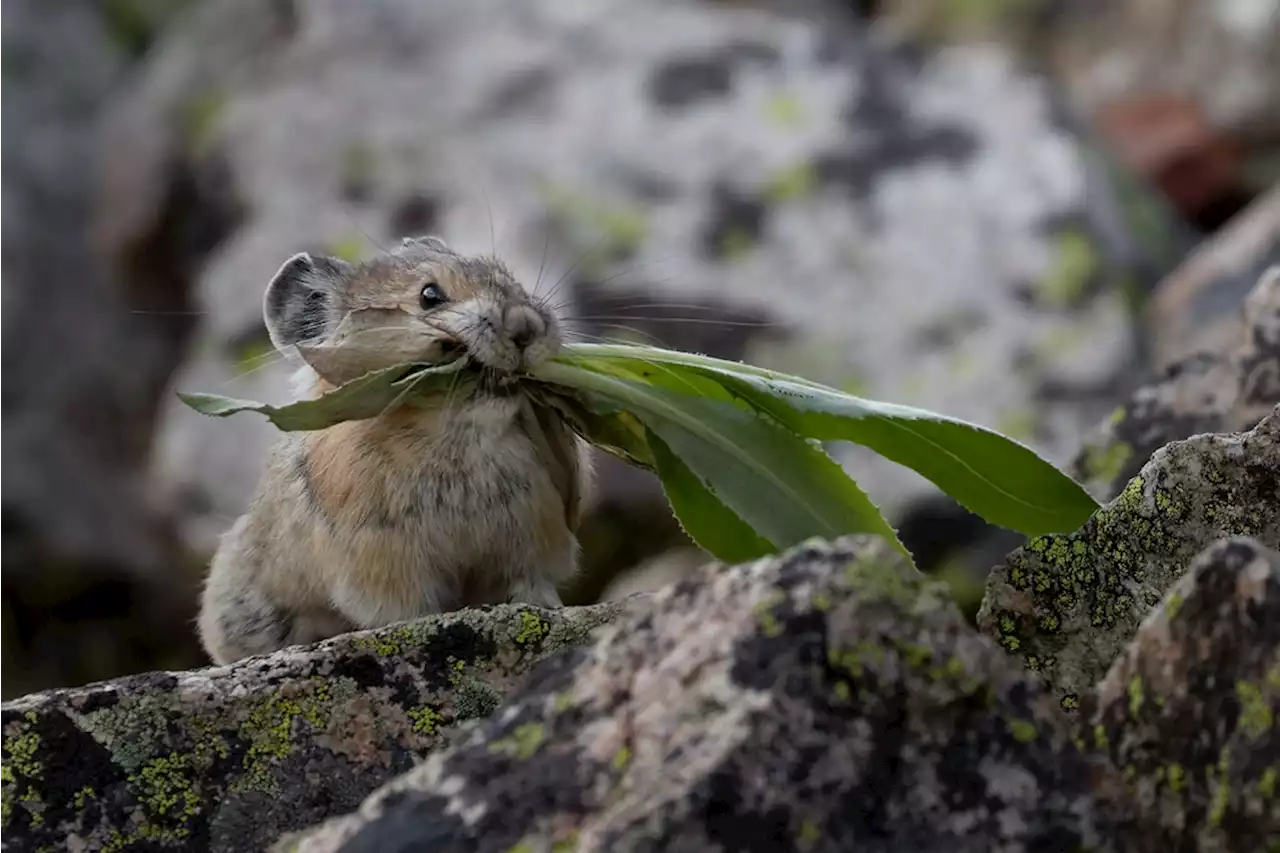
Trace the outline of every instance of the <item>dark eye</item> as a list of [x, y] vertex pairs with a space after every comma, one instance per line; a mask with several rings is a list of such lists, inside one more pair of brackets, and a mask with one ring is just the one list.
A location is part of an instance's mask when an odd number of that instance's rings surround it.
[[430, 282], [423, 287], [420, 296], [420, 301], [421, 307], [425, 310], [429, 310], [439, 306], [447, 301], [447, 297], [441, 287], [436, 282]]

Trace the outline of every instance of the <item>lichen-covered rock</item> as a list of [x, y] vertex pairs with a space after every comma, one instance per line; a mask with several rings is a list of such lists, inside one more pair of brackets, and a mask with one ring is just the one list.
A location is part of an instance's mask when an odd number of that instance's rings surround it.
[[[1167, 366], [1158, 380], [1139, 389], [1084, 441], [1083, 448], [1071, 466], [1071, 471], [1099, 501], [1112, 500], [1158, 448], [1200, 433], [1242, 432], [1251, 428], [1280, 401], [1280, 262], [1263, 272], [1237, 311], [1233, 342], [1219, 351], [1196, 353]], [[1276, 261], [1280, 261], [1280, 187], [1273, 202], [1276, 208]], [[1203, 292], [1206, 300], [1221, 299], [1223, 293]], [[1186, 306], [1192, 314], [1205, 315], [1194, 306]]]
[[[116, 180], [102, 199], [102, 220], [122, 240], [147, 222], [183, 163], [229, 187], [249, 215], [200, 273], [201, 341], [178, 384], [249, 397], [284, 397], [286, 369], [269, 363], [260, 315], [262, 288], [285, 256], [304, 248], [362, 257], [412, 231], [437, 231], [465, 252], [497, 252], [529, 285], [552, 292], [586, 337], [619, 333], [797, 372], [842, 387], [935, 409], [1014, 433], [1062, 464], [1112, 404], [1095, 393], [1134, 366], [1134, 325], [1126, 298], [1150, 287], [1181, 253], [1164, 215], [1141, 188], [1118, 188], [1102, 154], [1064, 120], [1045, 81], [1020, 71], [998, 46], [921, 53], [879, 39], [837, 3], [808, 3], [802, 12], [719, 3], [608, 2], [569, 7], [547, 0], [297, 0], [207, 0], [188, 22], [166, 34], [132, 96], [121, 103], [103, 153]], [[272, 428], [251, 415], [214, 423], [173, 402], [159, 450], [158, 479], [183, 500], [190, 540], [205, 547], [249, 499]], [[937, 490], [912, 472], [857, 449], [840, 448], [841, 459], [895, 516]], [[620, 483], [612, 466], [601, 479], [601, 500], [663, 501], [655, 479]]]
[[1228, 354], [1240, 344], [1240, 304], [1257, 291], [1258, 281], [1269, 268], [1280, 264], [1280, 183], [1277, 183], [1219, 230], [1205, 240], [1160, 283], [1142, 310], [1153, 363], [1162, 367], [1204, 352]]
[[851, 536], [831, 543], [809, 542], [771, 559], [733, 568], [715, 565], [656, 594], [647, 610], [614, 623], [592, 648], [560, 655], [535, 670], [524, 689], [459, 743], [383, 788], [353, 814], [283, 840], [273, 849], [298, 853], [367, 853], [402, 850], [550, 853], [554, 851], [851, 850], [981, 851], [1108, 850], [1109, 818], [1091, 796], [1100, 773], [1077, 748], [1053, 697], [988, 639], [966, 626], [942, 585], [903, 565], [882, 540]]
[[144, 669], [198, 666], [200, 651], [192, 630], [197, 574], [185, 559], [165, 514], [152, 505], [146, 484], [148, 456], [159, 404], [193, 319], [185, 299], [186, 267], [220, 232], [207, 204], [199, 216], [189, 210], [200, 194], [155, 199], [154, 211], [171, 231], [190, 236], [180, 245], [144, 245], [142, 259], [125, 269], [102, 264], [89, 240], [97, 137], [94, 126], [136, 58], [138, 44], [182, 2], [105, 3], [98, 0], [5, 0], [3, 98], [9, 118], [2, 145], [5, 176], [3, 234], [4, 461], [3, 520], [3, 697], [112, 677]]
[[1105, 752], [1122, 772], [1138, 818], [1133, 850], [1260, 851], [1280, 848], [1280, 727], [1280, 554], [1247, 537], [1219, 540], [1200, 555], [1151, 616], [1087, 702], [1081, 730], [1090, 747]]
[[1251, 535], [1270, 548], [1280, 547], [1280, 408], [1278, 404], [1251, 432], [1236, 434], [1206, 434], [1169, 444], [1157, 452], [1123, 491], [1074, 534], [1037, 537], [1008, 556], [1007, 561], [992, 572], [979, 616], [979, 626], [1048, 681], [1068, 711], [1077, 707], [1079, 695], [1100, 679], [1134, 635], [1141, 622], [1200, 551], [1219, 538], [1235, 535]]
[[489, 714], [535, 662], [564, 647], [584, 643], [594, 627], [622, 613], [624, 603], [548, 611], [512, 605], [465, 611], [341, 637], [222, 667], [179, 673], [152, 673], [80, 688], [36, 694], [3, 705], [3, 848], [19, 853], [52, 850], [182, 850], [239, 853], [262, 849], [283, 833], [355, 807], [364, 796], [446, 742], [450, 725]]

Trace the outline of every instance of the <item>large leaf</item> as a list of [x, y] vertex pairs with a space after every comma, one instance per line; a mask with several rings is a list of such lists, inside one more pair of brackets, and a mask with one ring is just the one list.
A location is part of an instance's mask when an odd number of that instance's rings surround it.
[[734, 564], [748, 561], [775, 552], [775, 546], [758, 535], [755, 530], [721, 501], [657, 435], [649, 434], [648, 441], [656, 460], [657, 469], [666, 497], [686, 534], [701, 548], [723, 562]]
[[[829, 538], [861, 531], [883, 536], [906, 554], [894, 531], [871, 500], [822, 449], [750, 410], [713, 397], [678, 391], [563, 363], [549, 363], [539, 370], [540, 379], [599, 394], [624, 406], [669, 448], [717, 500], [780, 550], [814, 536]], [[680, 519], [695, 541], [701, 537], [696, 518], [685, 515]]]
[[420, 401], [428, 392], [449, 393], [458, 383], [469, 381], [459, 373], [466, 364], [460, 360], [446, 365], [436, 366], [408, 364], [374, 371], [341, 386], [312, 400], [303, 400], [281, 406], [199, 393], [178, 393], [181, 400], [193, 409], [207, 415], [223, 417], [245, 411], [253, 411], [264, 415], [278, 428], [284, 431], [303, 431], [323, 429], [341, 422], [374, 417], [401, 401]]
[[700, 356], [640, 346], [578, 345], [569, 352], [565, 361], [609, 373], [643, 371], [648, 382], [670, 388], [688, 387], [694, 378], [711, 379], [759, 411], [765, 412], [797, 434], [822, 440], [844, 440], [867, 446], [883, 456], [919, 472], [962, 505], [992, 523], [1030, 535], [1070, 531], [1079, 527], [1099, 506], [1079, 484], [1020, 443], [975, 424], [910, 407], [861, 399], [809, 381], [751, 366]]

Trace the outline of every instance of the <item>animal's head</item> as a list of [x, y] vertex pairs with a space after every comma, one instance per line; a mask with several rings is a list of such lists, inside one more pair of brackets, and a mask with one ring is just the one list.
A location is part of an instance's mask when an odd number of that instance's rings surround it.
[[[356, 374], [409, 361], [438, 362], [463, 353], [479, 366], [503, 374], [534, 367], [556, 353], [562, 345], [561, 322], [549, 306], [531, 296], [497, 259], [457, 255], [438, 237], [406, 238], [394, 251], [357, 264], [330, 257], [300, 253], [288, 259], [271, 280], [264, 298], [264, 319], [272, 341], [283, 352], [297, 345], [331, 345], [339, 373]], [[352, 369], [342, 369], [344, 360]]]

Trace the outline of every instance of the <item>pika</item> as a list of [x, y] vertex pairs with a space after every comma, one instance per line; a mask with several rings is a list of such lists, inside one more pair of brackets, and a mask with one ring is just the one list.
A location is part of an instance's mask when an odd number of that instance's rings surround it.
[[481, 377], [466, 394], [440, 394], [426, 406], [396, 406], [373, 418], [345, 422], [319, 431], [284, 434], [274, 445], [250, 505], [219, 541], [202, 593], [198, 629], [204, 648], [216, 664], [466, 606], [513, 601], [551, 607], [562, 606], [558, 588], [577, 571], [579, 511], [592, 479], [588, 446], [554, 413], [522, 402], [518, 384], [501, 381], [554, 355], [562, 345], [562, 322], [545, 302], [530, 295], [497, 259], [460, 256], [438, 237], [413, 237], [391, 251], [358, 264], [302, 252], [288, 259], [269, 282], [263, 301], [263, 318], [274, 346], [292, 359], [299, 345], [323, 345], [342, 338], [352, 343], [349, 365], [337, 345], [333, 371], [301, 367], [297, 378], [315, 395], [335, 387], [334, 372], [354, 374], [411, 361], [433, 362], [463, 353]]

